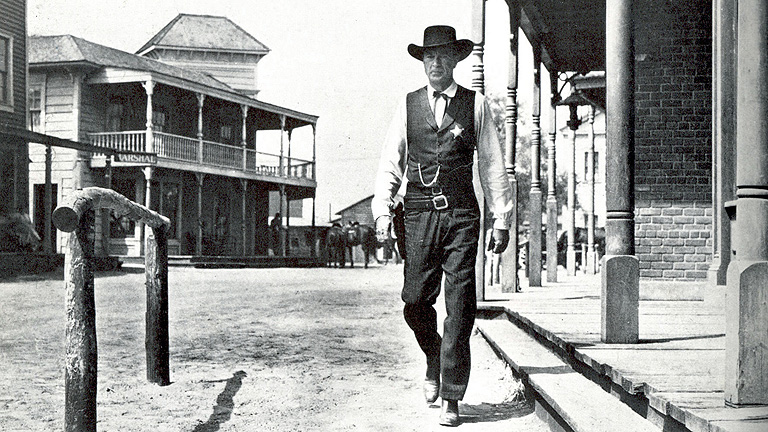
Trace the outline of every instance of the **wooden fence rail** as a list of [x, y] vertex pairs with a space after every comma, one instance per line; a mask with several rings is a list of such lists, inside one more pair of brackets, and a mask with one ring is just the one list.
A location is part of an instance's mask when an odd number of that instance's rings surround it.
[[109, 209], [119, 216], [126, 216], [132, 220], [145, 223], [149, 227], [145, 233], [145, 268], [147, 297], [146, 324], [147, 379], [162, 386], [170, 384], [168, 316], [168, 280], [167, 229], [171, 226], [168, 218], [129, 200], [113, 190], [93, 187], [77, 191], [68, 201], [53, 212], [53, 221], [56, 227], [62, 231], [71, 233], [65, 253], [65, 279], [67, 322], [66, 333], [65, 396], [65, 430], [69, 432], [96, 431], [97, 355], [94, 288], [94, 244], [93, 235], [94, 213], [96, 209]]

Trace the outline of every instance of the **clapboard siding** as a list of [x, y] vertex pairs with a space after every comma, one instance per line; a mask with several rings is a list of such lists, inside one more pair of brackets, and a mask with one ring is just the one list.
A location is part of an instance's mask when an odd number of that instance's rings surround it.
[[88, 142], [88, 133], [101, 132], [105, 131], [107, 104], [102, 86], [83, 85], [81, 92], [81, 98], [80, 127], [81, 141]]
[[0, 21], [0, 33], [12, 38], [12, 46], [13, 50], [12, 57], [13, 68], [12, 75], [13, 97], [13, 107], [12, 111], [0, 110], [0, 123], [12, 124], [16, 127], [26, 127], [26, 1], [0, 0], [0, 16], [4, 17]]
[[47, 134], [67, 139], [75, 139], [74, 134], [73, 104], [74, 88], [73, 79], [70, 74], [61, 72], [53, 72], [47, 75], [45, 94], [45, 130]]

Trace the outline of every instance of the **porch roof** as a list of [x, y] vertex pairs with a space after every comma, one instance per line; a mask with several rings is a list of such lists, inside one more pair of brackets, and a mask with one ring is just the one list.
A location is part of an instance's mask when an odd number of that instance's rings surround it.
[[161, 77], [158, 81], [177, 86], [214, 97], [245, 105], [273, 115], [265, 117], [266, 121], [261, 124], [264, 129], [280, 129], [279, 115], [285, 115], [288, 129], [316, 123], [318, 117], [254, 99], [240, 93], [223, 83], [208, 75], [174, 66], [155, 60], [94, 43], [71, 35], [62, 35], [58, 36], [32, 36], [28, 38], [28, 61], [30, 69], [59, 66], [82, 66], [104, 71], [115, 70], [140, 72], [124, 76], [135, 81], [139, 77]]
[[529, 41], [540, 43], [542, 48], [542, 61], [548, 70], [562, 72], [575, 72], [586, 73], [592, 71], [601, 71], [605, 69], [605, 28], [606, 22], [605, 13], [606, 5], [605, 0], [506, 0], [511, 7], [518, 3], [522, 9], [520, 25]]

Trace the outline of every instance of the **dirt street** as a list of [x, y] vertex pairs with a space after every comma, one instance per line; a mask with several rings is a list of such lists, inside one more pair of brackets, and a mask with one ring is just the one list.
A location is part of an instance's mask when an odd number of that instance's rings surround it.
[[[438, 406], [427, 407], [420, 392], [425, 367], [423, 357], [403, 320], [399, 295], [402, 265], [348, 269], [281, 269], [205, 270], [170, 268], [170, 309], [171, 385], [163, 387], [147, 383], [145, 376], [144, 325], [145, 296], [142, 273], [99, 274], [96, 281], [97, 328], [99, 365], [98, 394], [98, 430], [103, 431], [422, 431], [437, 430]], [[63, 431], [64, 405], [63, 361], [65, 317], [62, 274], [0, 281], [0, 430], [5, 431]], [[547, 431], [535, 417], [530, 403], [521, 399], [520, 385], [477, 333], [473, 337], [473, 371], [467, 396], [460, 406], [465, 422], [456, 430], [479, 431]]]

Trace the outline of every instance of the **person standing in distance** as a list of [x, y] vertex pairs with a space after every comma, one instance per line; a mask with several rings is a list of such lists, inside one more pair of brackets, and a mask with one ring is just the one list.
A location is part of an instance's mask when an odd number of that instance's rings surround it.
[[[501, 254], [509, 240], [509, 218], [513, 209], [512, 191], [509, 185], [503, 161], [503, 153], [489, 107], [483, 96], [456, 84], [453, 77], [454, 67], [472, 52], [473, 42], [467, 39], [457, 40], [455, 29], [449, 26], [438, 25], [425, 28], [422, 47], [411, 43], [407, 48], [410, 55], [423, 63], [428, 85], [410, 93], [402, 100], [386, 135], [376, 179], [372, 210], [379, 242], [389, 240], [393, 199], [404, 180], [407, 184], [404, 200], [405, 245], [404, 316], [426, 358], [425, 399], [430, 404], [442, 397], [440, 425], [457, 426], [460, 422], [458, 402], [465, 395], [470, 373], [470, 339], [476, 313], [475, 270], [481, 215], [472, 180], [474, 152], [478, 153], [478, 170], [484, 193], [494, 215], [493, 229], [489, 249]], [[435, 305], [444, 278], [446, 316], [441, 336], [438, 332]]]

